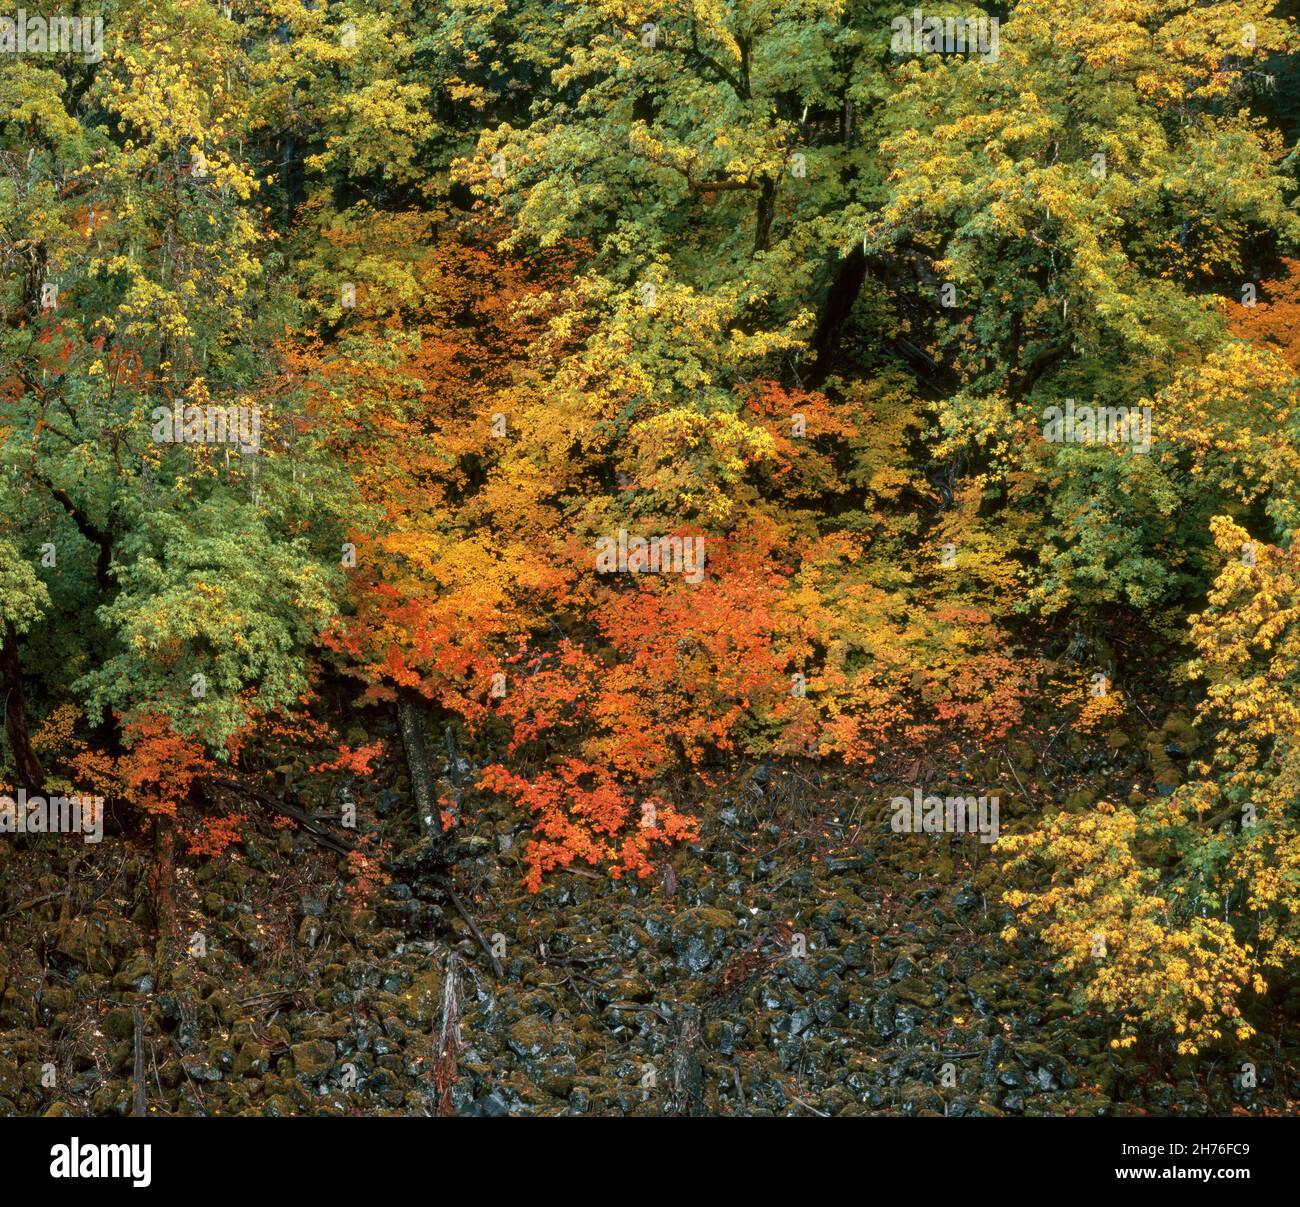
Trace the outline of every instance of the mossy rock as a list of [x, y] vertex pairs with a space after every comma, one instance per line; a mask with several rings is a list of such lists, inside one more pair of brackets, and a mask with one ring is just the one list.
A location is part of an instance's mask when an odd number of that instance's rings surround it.
[[248, 1041], [242, 1045], [233, 1062], [233, 1071], [236, 1077], [259, 1076], [268, 1072], [270, 1056], [269, 1049], [254, 1041]]
[[104, 1017], [101, 1023], [101, 1029], [110, 1039], [119, 1041], [133, 1039], [134, 1033], [134, 1019], [133, 1012], [127, 1008], [117, 1008], [109, 1011]]
[[1063, 808], [1067, 813], [1081, 813], [1086, 811], [1098, 800], [1098, 793], [1096, 789], [1090, 788], [1079, 788], [1067, 795]]
[[1037, 757], [1029, 744], [1023, 741], [1013, 741], [1007, 744], [1007, 751], [1016, 770], [1023, 773], [1031, 773], [1035, 771], [1037, 766]]
[[413, 979], [411, 985], [400, 997], [406, 1019], [414, 1026], [427, 1027], [440, 1017], [443, 1002], [444, 976], [440, 969], [435, 968], [426, 971]]
[[289, 1050], [297, 1076], [314, 1079], [324, 1076], [335, 1063], [335, 1046], [327, 1040], [313, 1040], [295, 1045]]
[[103, 926], [95, 919], [80, 917], [71, 919], [56, 949], [92, 973], [107, 975], [113, 973], [113, 963]]
[[702, 906], [685, 911], [674, 920], [673, 929], [676, 934], [693, 934], [706, 929], [730, 929], [738, 925], [735, 917], [727, 911], [712, 907]]
[[1168, 715], [1162, 724], [1161, 731], [1166, 736], [1166, 740], [1172, 740], [1176, 742], [1189, 752], [1199, 744], [1199, 735], [1195, 727], [1184, 714], [1176, 712]]
[[520, 1019], [511, 1025], [508, 1034], [508, 1045], [520, 1057], [535, 1058], [541, 1055], [545, 1050], [548, 1038], [548, 1027], [540, 1015], [533, 1014]]

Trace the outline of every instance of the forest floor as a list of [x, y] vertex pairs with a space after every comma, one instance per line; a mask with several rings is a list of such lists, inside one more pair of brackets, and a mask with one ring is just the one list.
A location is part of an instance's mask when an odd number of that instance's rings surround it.
[[[1260, 1006], [1248, 1054], [1226, 1049], [1178, 1059], [1164, 1040], [1116, 1051], [1106, 1019], [1082, 1009], [1033, 941], [1003, 942], [1002, 871], [976, 836], [899, 835], [890, 828], [889, 800], [919, 782], [943, 796], [940, 772], [915, 763], [896, 775], [803, 765], [753, 766], [707, 790], [696, 777], [682, 791], [701, 818], [701, 839], [637, 883], [583, 870], [552, 874], [536, 894], [520, 886], [529, 819], [486, 801], [459, 830], [454, 893], [481, 933], [481, 942], [426, 866], [427, 842], [416, 838], [397, 769], [377, 798], [378, 826], [395, 850], [393, 878], [361, 904], [343, 892], [345, 860], [250, 805], [242, 844], [219, 858], [177, 867], [177, 929], [191, 938], [160, 967], [149, 921], [149, 850], [109, 834], [97, 848], [54, 837], [0, 845], [0, 1115], [197, 1115], [436, 1114], [1205, 1115], [1290, 1113], [1300, 1082], [1300, 1041], [1278, 1021], [1297, 1005], [1281, 995]], [[1044, 808], [1085, 809], [1102, 793], [1081, 783], [1168, 791], [1187, 728], [1178, 718], [1144, 734], [1114, 733], [1050, 753], [1050, 734], [1030, 735], [948, 775], [999, 792], [1003, 832], [1030, 824]], [[1255, 1065], [1257, 1085], [1242, 1084], [1243, 1060]]]

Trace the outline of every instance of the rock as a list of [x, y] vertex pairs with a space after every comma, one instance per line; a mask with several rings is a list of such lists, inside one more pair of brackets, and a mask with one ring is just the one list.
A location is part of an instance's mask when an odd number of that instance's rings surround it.
[[1066, 812], [1073, 813], [1080, 813], [1084, 812], [1095, 803], [1098, 798], [1097, 790], [1089, 788], [1079, 788], [1067, 795], [1063, 807]]
[[886, 993], [876, 1000], [871, 1009], [871, 1024], [882, 1038], [887, 1039], [895, 1034], [896, 1001], [891, 993]]
[[895, 994], [902, 1000], [918, 1006], [927, 1007], [936, 1004], [936, 996], [926, 984], [918, 978], [910, 977], [905, 980], [899, 981], [894, 987]]
[[967, 990], [971, 1001], [977, 1010], [986, 1011], [993, 1010], [1004, 995], [1003, 983], [998, 977], [988, 974], [979, 974], [970, 977], [967, 982]]
[[109, 975], [113, 970], [112, 960], [102, 925], [92, 918], [84, 917], [74, 917], [69, 922], [56, 949], [91, 973]]
[[682, 962], [691, 973], [698, 974], [709, 966], [713, 958], [709, 946], [701, 935], [693, 934], [688, 937], [684, 945], [681, 956]]
[[582, 1114], [589, 1112], [591, 1105], [590, 1094], [585, 1086], [576, 1086], [572, 1091], [569, 1097], [569, 1106], [575, 1113]]
[[944, 1103], [942, 1097], [934, 1086], [910, 1084], [903, 1088], [899, 1096], [900, 1105], [904, 1114], [909, 1116], [943, 1114]]
[[494, 1089], [487, 1094], [473, 1101], [460, 1114], [470, 1117], [503, 1117], [509, 1114], [509, 1103], [500, 1089]]
[[104, 1017], [101, 1023], [101, 1029], [108, 1038], [119, 1041], [134, 1038], [134, 1016], [132, 1010], [125, 1008], [118, 1008], [109, 1011]]
[[1170, 744], [1175, 744], [1188, 754], [1199, 746], [1199, 735], [1195, 727], [1183, 713], [1174, 711], [1168, 714], [1164, 720], [1161, 730]]
[[842, 955], [846, 966], [853, 969], [859, 969], [867, 967], [871, 961], [871, 947], [868, 943], [859, 941], [850, 944], [842, 950]]
[[1021, 1043], [1014, 1050], [1015, 1059], [1031, 1073], [1033, 1078], [1043, 1090], [1057, 1088], [1072, 1089], [1078, 1086], [1078, 1079], [1069, 1063], [1061, 1056], [1043, 1044]]
[[146, 994], [152, 992], [155, 984], [152, 961], [146, 952], [139, 951], [123, 964], [113, 979], [113, 984], [115, 988]]
[[914, 976], [917, 971], [915, 963], [906, 956], [899, 956], [895, 961], [889, 973], [890, 980], [896, 982]]
[[572, 1091], [577, 1074], [576, 1060], [571, 1056], [562, 1056], [542, 1064], [538, 1070], [537, 1083], [546, 1092], [562, 1098], [567, 1098]]
[[702, 906], [688, 910], [678, 915], [673, 924], [674, 934], [693, 934], [701, 930], [712, 928], [727, 930], [734, 928], [737, 924], [735, 917], [728, 912], [721, 909]]
[[236, 1077], [260, 1076], [268, 1072], [270, 1056], [269, 1050], [261, 1044], [251, 1040], [245, 1042], [240, 1048], [233, 1062], [232, 1071]]
[[[267, 907], [266, 881], [237, 858], [196, 864], [186, 887], [202, 894], [209, 955], [154, 970], [142, 925], [104, 895], [45, 968], [26, 930], [0, 950], [0, 1114], [78, 1116], [130, 1113], [134, 997], [156, 976], [164, 987], [147, 1007], [148, 1034], [174, 1036], [181, 1053], [162, 1043], [150, 1100], [170, 1115], [424, 1115], [436, 1101], [429, 1060], [443, 1006], [447, 943], [469, 969], [459, 979], [464, 1049], [450, 1097], [456, 1116], [661, 1115], [670, 1109], [678, 1007], [700, 1009], [699, 1082], [709, 1114], [766, 1117], [807, 1114], [791, 1093], [825, 1115], [1219, 1114], [1277, 1110], [1294, 1045], [1281, 1039], [1270, 1076], [1261, 1050], [1257, 1087], [1234, 1086], [1232, 1065], [1192, 1056], [1158, 1072], [1133, 1055], [1116, 1056], [1101, 1018], [1072, 1010], [1073, 984], [1054, 976], [1047, 954], [1025, 937], [1007, 947], [997, 934], [1012, 918], [1000, 901], [999, 861], [955, 843], [907, 841], [854, 824], [825, 858], [769, 811], [790, 793], [774, 764], [765, 798], [722, 795], [703, 816], [699, 849], [676, 860], [676, 895], [669, 899], [659, 878], [615, 882], [557, 875], [537, 895], [517, 896], [512, 867], [496, 859], [481, 835], [526, 835], [525, 821], [506, 803], [489, 804], [476, 833], [476, 912], [486, 931], [507, 936], [507, 976], [497, 980], [459, 918], [433, 904], [434, 848], [377, 894], [372, 924], [345, 925], [333, 859], [294, 840], [303, 875], [286, 911]], [[1079, 765], [1089, 776], [1071, 804], [1086, 813], [1099, 793], [1121, 800], [1099, 771], [1109, 756], [1089, 737]], [[1163, 728], [1138, 742], [1151, 762], [1191, 747]], [[398, 793], [385, 834], [409, 852], [407, 798]], [[44, 879], [6, 889], [15, 902], [59, 889], [53, 867]], [[960, 1051], [956, 1085], [935, 1085], [945, 1055]], [[42, 1063], [60, 1051], [58, 1088], [41, 1086]], [[33, 911], [53, 937], [58, 901]], [[1008, 771], [1000, 755], [989, 773], [963, 769], [972, 783]], [[790, 956], [789, 932], [807, 936], [807, 957]], [[1131, 788], [1139, 763], [1129, 754], [1106, 765], [1124, 767]], [[575, 958], [573, 985], [564, 984], [559, 960]], [[819, 789], [836, 774], [825, 766], [810, 774]], [[283, 863], [264, 837], [265, 855], [279, 871]], [[657, 1087], [642, 1084], [647, 1066], [657, 1071]], [[851, 795], [883, 779], [864, 775]], [[116, 972], [95, 971], [106, 953]]]
[[790, 1032], [794, 1035], [800, 1035], [810, 1027], [815, 1020], [815, 1013], [810, 1009], [805, 1008], [794, 1011], [790, 1017]]
[[543, 1019], [537, 1015], [530, 1015], [516, 1021], [508, 1031], [508, 1045], [517, 1055], [527, 1058], [536, 1058], [542, 1056], [547, 1040], [547, 1028]]
[[318, 1079], [328, 1073], [334, 1063], [336, 1054], [334, 1045], [325, 1040], [313, 1040], [293, 1045], [290, 1050], [295, 1073], [301, 1078]]
[[409, 989], [402, 995], [401, 1000], [408, 1012], [407, 1019], [411, 1024], [423, 1028], [428, 1028], [433, 1022], [441, 1017], [444, 993], [444, 975], [440, 968], [427, 970], [413, 979]]

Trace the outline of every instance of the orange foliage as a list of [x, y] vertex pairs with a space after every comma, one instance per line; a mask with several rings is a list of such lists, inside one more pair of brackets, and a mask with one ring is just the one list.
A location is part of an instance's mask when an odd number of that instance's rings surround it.
[[1283, 260], [1287, 276], [1263, 284], [1259, 297], [1254, 306], [1246, 307], [1234, 305], [1229, 308], [1229, 325], [1234, 333], [1259, 345], [1271, 347], [1280, 353], [1294, 369], [1300, 370], [1300, 260]]
[[124, 792], [148, 814], [176, 817], [179, 805], [189, 798], [194, 781], [215, 771], [216, 765], [199, 742], [175, 735], [169, 718], [164, 715], [144, 713], [128, 724], [125, 731], [128, 750], [117, 762], [117, 776]]
[[526, 852], [528, 888], [538, 890], [544, 872], [567, 866], [580, 858], [593, 866], [608, 862], [613, 877], [631, 873], [644, 878], [652, 869], [648, 855], [654, 844], [689, 840], [696, 835], [695, 822], [658, 799], [648, 796], [639, 808], [633, 791], [619, 782], [612, 770], [574, 758], [566, 758], [530, 781], [497, 764], [484, 770], [480, 786], [506, 795], [537, 816], [536, 833]]
[[198, 856], [216, 857], [220, 855], [231, 845], [240, 840], [239, 830], [243, 819], [234, 813], [222, 817], [205, 819], [199, 831], [187, 837], [187, 853]]

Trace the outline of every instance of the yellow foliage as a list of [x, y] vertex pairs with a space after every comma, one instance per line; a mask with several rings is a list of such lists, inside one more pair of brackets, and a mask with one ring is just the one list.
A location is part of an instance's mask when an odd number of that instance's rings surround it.
[[[1039, 929], [1044, 942], [1056, 955], [1059, 974], [1077, 985], [1081, 1000], [1112, 1015], [1120, 1025], [1115, 1047], [1134, 1043], [1139, 1022], [1174, 1032], [1180, 1053], [1195, 1053], [1230, 1030], [1242, 1041], [1254, 1033], [1239, 1011], [1239, 995], [1248, 984], [1261, 993], [1267, 988], [1254, 970], [1251, 947], [1239, 943], [1229, 923], [1191, 911], [1178, 893], [1161, 888], [1159, 872], [1142, 864], [1135, 850], [1140, 821], [1133, 811], [1104, 802], [1088, 815], [1058, 814], [1032, 834], [1003, 836], [996, 849], [1011, 856], [1012, 869], [1047, 868], [1049, 884], [1039, 891], [1009, 890], [1003, 900]], [[1013, 926], [1002, 933], [1011, 941], [1018, 932]]]

